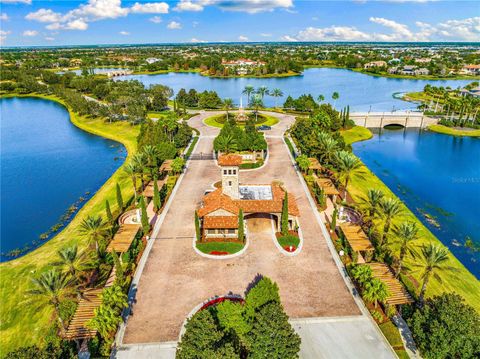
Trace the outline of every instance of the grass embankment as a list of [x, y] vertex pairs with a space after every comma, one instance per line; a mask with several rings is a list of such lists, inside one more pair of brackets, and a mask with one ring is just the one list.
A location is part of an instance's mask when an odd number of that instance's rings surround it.
[[[26, 292], [31, 289], [31, 278], [51, 267], [51, 263], [57, 260], [57, 250], [75, 244], [81, 249], [86, 247], [87, 241], [78, 235], [78, 228], [82, 220], [88, 215], [105, 215], [105, 200], [109, 200], [113, 211], [117, 211], [115, 186], [118, 181], [121, 187], [124, 201], [134, 195], [131, 180], [122, 173], [123, 164], [81, 209], [71, 222], [60, 233], [40, 247], [20, 258], [0, 264], [0, 318], [1, 322], [0, 331], [0, 358], [8, 352], [18, 347], [41, 344], [52, 322], [52, 309], [44, 304], [34, 301]], [[136, 138], [138, 134], [138, 127], [122, 122], [109, 124], [100, 119], [95, 119], [79, 116], [69, 110], [71, 120], [74, 125], [88, 132], [120, 142], [127, 148], [128, 154], [127, 160], [136, 152]], [[20, 97], [36, 97], [55, 101], [65, 106], [62, 100], [52, 96], [40, 95], [19, 96]], [[4, 97], [16, 97], [8, 95]]]
[[[204, 120], [204, 123], [209, 126], [220, 128], [224, 127], [225, 118], [226, 114], [219, 114], [221, 115], [216, 115], [209, 117]], [[279, 122], [278, 118], [264, 114], [259, 114], [258, 117], [259, 122], [255, 125], [258, 127], [264, 125], [269, 126], [273, 126]], [[237, 122], [238, 127], [243, 127], [245, 125]], [[235, 116], [235, 113], [231, 113], [230, 116]]]
[[367, 140], [373, 137], [373, 135], [371, 131], [364, 127], [358, 126], [357, 126], [345, 131], [341, 131], [342, 136], [344, 139], [346, 144], [353, 144], [351, 143]]
[[408, 359], [409, 357], [404, 347], [402, 339], [398, 329], [390, 320], [384, 323], [378, 325], [380, 329], [400, 359]]
[[200, 251], [204, 253], [209, 254], [212, 252], [228, 252], [228, 254], [232, 254], [237, 252], [241, 250], [244, 246], [245, 245], [241, 243], [231, 242], [218, 242], [198, 243], [197, 241], [196, 246]]
[[460, 129], [449, 127], [443, 125], [437, 124], [433, 125], [428, 126], [428, 130], [439, 133], [449, 135], [463, 137], [461, 136], [476, 137], [480, 137], [480, 129]]
[[226, 76], [210, 75], [207, 70], [206, 72], [201, 72], [199, 73], [203, 76], [215, 78], [281, 78], [285, 77], [298, 76], [302, 75], [302, 73], [291, 71], [285, 72], [287, 73], [270, 74], [256, 75], [252, 74], [246, 75], [228, 75]]
[[[445, 269], [437, 272], [441, 280], [440, 281], [431, 276], [428, 286], [426, 295], [429, 297], [447, 292], [455, 292], [464, 297], [467, 303], [474, 307], [480, 313], [480, 283], [473, 274], [469, 272], [459, 260], [452, 253], [446, 265], [454, 270]], [[369, 189], [378, 189], [384, 192], [387, 197], [397, 197], [379, 178], [364, 165], [360, 169], [358, 176], [352, 176], [348, 187], [348, 191], [356, 202], [361, 206], [366, 201], [367, 195]], [[392, 228], [404, 221], [411, 221], [416, 223], [419, 229], [419, 239], [413, 242], [412, 248], [417, 251], [424, 245], [430, 242], [442, 245], [438, 238], [436, 238], [410, 210], [402, 201], [403, 214], [395, 218], [392, 222]], [[399, 252], [399, 240], [392, 235], [389, 240], [390, 247], [397, 256]], [[422, 281], [421, 276], [421, 272], [408, 272], [418, 283], [416, 290], [417, 294], [419, 293]], [[341, 132], [345, 139], [354, 137], [348, 132], [360, 132], [355, 126], [352, 130]], [[413, 260], [409, 256], [404, 264], [408, 267], [412, 268]], [[359, 140], [368, 138], [366, 134], [364, 138], [359, 138]], [[381, 224], [377, 227], [381, 228]]]

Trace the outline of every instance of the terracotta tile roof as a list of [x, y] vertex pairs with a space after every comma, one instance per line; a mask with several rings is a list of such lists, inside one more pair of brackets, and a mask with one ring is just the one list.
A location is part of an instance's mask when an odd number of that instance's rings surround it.
[[[285, 192], [280, 185], [274, 183], [271, 185], [272, 193], [272, 200], [235, 200], [228, 196], [223, 194], [221, 188], [218, 189], [210, 193], [204, 197], [204, 206], [198, 210], [199, 217], [203, 217], [219, 209], [223, 209], [237, 215], [241, 207], [244, 213], [281, 213], [282, 209]], [[290, 195], [288, 199], [288, 204], [289, 214], [295, 216], [299, 216], [299, 210], [295, 198]]]
[[228, 155], [221, 155], [218, 159], [218, 164], [221, 166], [239, 166], [242, 162], [242, 157], [238, 155], [230, 154], [226, 154]]
[[233, 216], [208, 216], [204, 217], [203, 223], [203, 227], [206, 229], [225, 228], [229, 229], [230, 228], [235, 229], [233, 228], [238, 228], [238, 216], [237, 216], [231, 215]]

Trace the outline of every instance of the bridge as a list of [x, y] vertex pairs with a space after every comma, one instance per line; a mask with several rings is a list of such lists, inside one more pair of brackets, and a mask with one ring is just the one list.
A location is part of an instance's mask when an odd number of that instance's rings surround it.
[[438, 123], [437, 119], [425, 116], [423, 112], [405, 111], [398, 111], [394, 112], [358, 112], [350, 114], [350, 118], [354, 121], [356, 125], [369, 128], [382, 128], [389, 125], [398, 125], [407, 128], [424, 128], [430, 125]]
[[106, 74], [109, 78], [113, 77], [129, 75], [133, 73], [133, 71], [128, 69], [124, 70], [118, 70], [106, 72]]

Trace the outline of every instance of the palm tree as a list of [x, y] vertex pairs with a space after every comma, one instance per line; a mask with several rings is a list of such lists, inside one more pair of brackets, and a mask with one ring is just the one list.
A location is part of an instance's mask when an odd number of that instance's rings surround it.
[[87, 216], [81, 223], [79, 228], [79, 232], [88, 239], [91, 243], [95, 243], [96, 250], [98, 251], [99, 247], [99, 242], [103, 240], [107, 234], [107, 223], [103, 221], [102, 216], [91, 217], [93, 216]]
[[336, 154], [338, 167], [340, 177], [344, 177], [344, 197], [346, 200], [347, 189], [348, 183], [351, 178], [355, 173], [362, 165], [360, 160], [356, 156], [349, 152], [345, 151], [340, 151]]
[[364, 284], [364, 287], [362, 292], [362, 296], [367, 302], [374, 303], [376, 309], [378, 301], [383, 302], [388, 298], [389, 294], [388, 288], [385, 283], [383, 283], [380, 279], [376, 278], [372, 278]]
[[383, 233], [381, 238], [380, 245], [387, 244], [386, 238], [391, 226], [391, 222], [393, 218], [399, 215], [403, 212], [403, 207], [402, 209], [401, 204], [397, 199], [391, 198], [382, 198], [379, 203], [381, 212], [380, 213], [384, 220], [384, 224]]
[[29, 294], [44, 301], [49, 305], [53, 307], [56, 316], [60, 324], [62, 333], [65, 333], [66, 327], [60, 315], [60, 305], [63, 300], [71, 296], [72, 294], [70, 289], [72, 284], [71, 280], [69, 280], [67, 273], [62, 273], [55, 269], [43, 273], [37, 278], [33, 278], [32, 282], [35, 288], [26, 292]]
[[79, 272], [83, 270], [83, 262], [86, 256], [86, 252], [79, 253], [77, 245], [72, 245], [71, 247], [67, 247], [62, 249], [57, 252], [60, 259], [59, 261], [53, 264], [66, 267], [67, 271], [71, 276], [74, 280], [78, 280], [78, 276]]
[[149, 167], [151, 179], [152, 178], [153, 179], [155, 172], [158, 171], [158, 164], [157, 160], [158, 156], [158, 151], [157, 147], [150, 145], [145, 145], [142, 152], [144, 153], [146, 160], [146, 165], [148, 169]]
[[336, 140], [329, 134], [325, 132], [320, 132], [317, 136], [319, 144], [319, 158], [322, 164], [332, 164], [335, 154], [338, 149], [338, 144]]
[[255, 123], [259, 122], [258, 121], [258, 111], [262, 106], [263, 108], [263, 102], [261, 97], [257, 94], [252, 97], [251, 105], [254, 109], [255, 117]]
[[250, 97], [254, 92], [255, 91], [253, 86], [251, 85], [246, 85], [243, 91], [242, 90], [242, 94], [246, 94], [247, 96], [247, 103], [250, 104]]
[[397, 268], [395, 275], [397, 279], [402, 270], [403, 262], [405, 256], [410, 242], [418, 238], [418, 228], [415, 222], [402, 222], [399, 227], [395, 228], [394, 231], [395, 235], [401, 239], [400, 251]]
[[131, 161], [130, 163], [126, 164], [123, 168], [124, 172], [131, 178], [133, 186], [135, 202], [136, 202], [137, 196], [137, 178], [138, 170], [137, 166], [135, 162]]
[[144, 180], [145, 168], [147, 164], [147, 160], [145, 154], [142, 152], [138, 152], [133, 155], [132, 159], [132, 163], [133, 163], [137, 171], [137, 173], [140, 177], [141, 181], [141, 190], [143, 193], [144, 187]]
[[233, 100], [230, 98], [225, 98], [223, 101], [223, 108], [226, 112], [227, 122], [229, 118], [229, 110], [233, 108]]
[[324, 95], [320, 94], [321, 95], [318, 95], [317, 99], [320, 104], [325, 100], [325, 99]]
[[450, 266], [446, 266], [446, 262], [448, 261], [449, 257], [449, 252], [447, 248], [436, 245], [430, 243], [426, 246], [423, 246], [421, 250], [422, 256], [420, 262], [416, 261], [413, 262], [412, 265], [422, 272], [421, 277], [423, 280], [423, 282], [419, 297], [419, 305], [423, 306], [424, 302], [424, 298], [426, 290], [430, 277], [432, 274], [437, 280], [441, 281], [441, 279], [435, 271], [442, 270], [456, 270]]
[[369, 215], [372, 219], [377, 213], [378, 215], [378, 208], [381, 200], [384, 196], [384, 194], [381, 190], [377, 189], [369, 189], [367, 195], [367, 201], [369, 208]]
[[334, 106], [333, 106], [335, 109], [336, 101], [339, 97], [339, 93], [337, 92], [333, 92], [332, 97], [332, 98], [334, 101]]
[[270, 93], [270, 97], [271, 96], [275, 98], [275, 108], [277, 108], [277, 98], [282, 97], [284, 96], [283, 92], [278, 88], [274, 88]]
[[228, 134], [226, 135], [218, 136], [216, 140], [217, 149], [228, 154], [229, 153], [233, 152], [237, 147], [237, 143], [235, 139], [232, 134]]
[[269, 94], [269, 91], [267, 87], [265, 86], [261, 86], [256, 90], [256, 94], [260, 96], [263, 101], [264, 97], [264, 96]]

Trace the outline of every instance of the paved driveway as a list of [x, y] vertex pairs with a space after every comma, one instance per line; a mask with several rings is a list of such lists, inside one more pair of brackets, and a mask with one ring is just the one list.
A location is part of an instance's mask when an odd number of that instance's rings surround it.
[[[193, 213], [198, 206], [206, 189], [220, 179], [220, 170], [212, 160], [193, 160], [188, 163], [188, 168], [162, 224], [153, 229], [155, 240], [139, 282], [131, 314], [128, 320], [123, 341], [130, 349], [143, 347], [132, 347], [131, 344], [146, 343], [176, 342], [185, 319], [196, 305], [213, 296], [231, 293], [243, 295], [246, 287], [259, 274], [268, 276], [278, 283], [283, 304], [287, 313], [292, 320], [322, 317], [363, 317], [336, 266], [299, 178], [289, 158], [288, 150], [280, 136], [293, 121], [293, 117], [281, 115], [281, 122], [268, 134], [269, 160], [261, 169], [240, 172], [240, 182], [246, 184], [269, 183], [273, 180], [281, 180], [296, 199], [300, 210], [300, 223], [304, 238], [302, 253], [293, 257], [288, 257], [279, 252], [274, 243], [271, 234], [261, 222], [252, 224], [249, 247], [244, 254], [233, 259], [211, 260], [197, 255], [191, 246], [194, 233]], [[189, 123], [200, 130], [202, 134], [194, 153], [207, 153], [212, 151], [213, 136], [220, 130], [203, 125], [203, 119], [213, 114], [209, 112], [192, 118]], [[121, 351], [118, 356], [127, 355], [131, 355], [132, 351]], [[160, 345], [158, 353], [172, 353], [171, 349], [163, 352]], [[350, 331], [361, 330], [355, 323]], [[154, 346], [147, 345], [148, 351], [152, 352]], [[137, 358], [145, 357], [138, 352]]]

